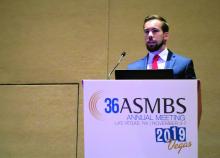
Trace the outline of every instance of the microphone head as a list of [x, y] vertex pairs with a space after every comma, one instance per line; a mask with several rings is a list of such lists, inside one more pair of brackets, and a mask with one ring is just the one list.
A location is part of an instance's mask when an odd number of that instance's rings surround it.
[[123, 58], [126, 54], [126, 52], [122, 52], [121, 56], [123, 56]]

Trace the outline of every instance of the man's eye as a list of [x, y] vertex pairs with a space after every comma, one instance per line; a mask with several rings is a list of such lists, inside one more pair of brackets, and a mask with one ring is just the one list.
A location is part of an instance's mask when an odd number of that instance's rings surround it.
[[149, 32], [149, 30], [144, 30], [144, 31], [147, 35]]
[[159, 30], [155, 29], [151, 31], [154, 33], [159, 32]]

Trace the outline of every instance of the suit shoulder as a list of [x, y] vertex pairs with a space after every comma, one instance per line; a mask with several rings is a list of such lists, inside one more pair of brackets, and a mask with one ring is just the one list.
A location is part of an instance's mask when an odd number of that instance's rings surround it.
[[177, 60], [186, 61], [187, 62], [192, 61], [192, 59], [188, 57], [175, 53], [173, 53], [173, 58], [174, 56]]
[[144, 57], [129, 64], [128, 65], [128, 69], [131, 70], [137, 70], [144, 69], [145, 65], [146, 65], [147, 59], [146, 60], [147, 56]]

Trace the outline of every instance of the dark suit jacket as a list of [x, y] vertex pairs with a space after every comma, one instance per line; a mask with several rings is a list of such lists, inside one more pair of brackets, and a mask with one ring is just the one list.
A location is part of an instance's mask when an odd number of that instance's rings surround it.
[[[184, 57], [180, 55], [174, 53], [169, 50], [168, 57], [165, 65], [165, 69], [173, 69], [174, 77], [176, 79], [195, 79], [196, 77], [194, 70], [193, 62], [190, 58]], [[147, 55], [147, 56], [128, 65], [128, 70], [146, 70], [147, 68], [148, 56], [150, 55]]]

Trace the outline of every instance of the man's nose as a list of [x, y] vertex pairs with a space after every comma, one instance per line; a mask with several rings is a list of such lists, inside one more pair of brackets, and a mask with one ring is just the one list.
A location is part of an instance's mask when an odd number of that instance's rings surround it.
[[148, 34], [148, 40], [153, 40], [153, 33], [150, 31]]
[[152, 31], [150, 31], [148, 35], [150, 37], [154, 36], [153, 35]]

